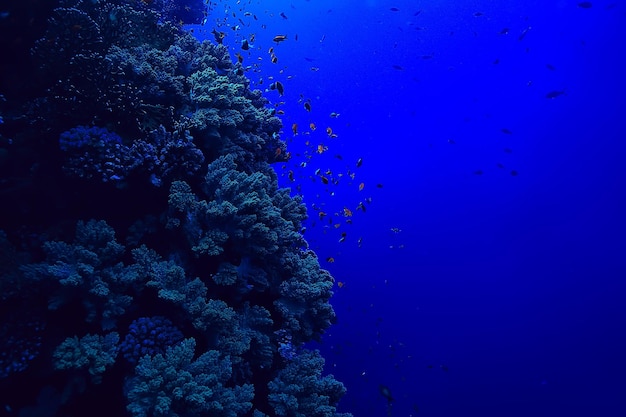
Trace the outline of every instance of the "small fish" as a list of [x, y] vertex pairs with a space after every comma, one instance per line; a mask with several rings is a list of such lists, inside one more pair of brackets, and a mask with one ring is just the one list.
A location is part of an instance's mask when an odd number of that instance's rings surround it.
[[358, 190], [361, 191], [364, 189], [365, 185], [363, 182], [361, 182], [358, 187]]
[[378, 188], [383, 188], [383, 184], [381, 183], [377, 183], [376, 186]]
[[329, 116], [332, 118], [337, 118], [341, 115], [340, 114], [335, 112], [331, 112]]
[[281, 97], [284, 93], [284, 88], [283, 84], [279, 81], [276, 81], [275, 83], [276, 89], [278, 92]]
[[511, 170], [510, 174], [513, 176], [518, 176], [518, 171], [514, 170]]
[[326, 130], [327, 135], [331, 137], [333, 136], [333, 131], [331, 127], [327, 127]]
[[505, 134], [511, 135], [512, 133], [509, 129], [505, 128], [503, 128], [502, 127], [501, 132]]
[[273, 41], [277, 43], [283, 42], [283, 41], [287, 40], [287, 36], [285, 35], [276, 35], [275, 37], [274, 35]]
[[244, 50], [249, 50], [250, 46], [247, 39], [243, 39], [241, 43], [241, 49]]
[[391, 405], [394, 400], [394, 398], [392, 396], [390, 389], [386, 386], [381, 384], [380, 386], [379, 384], [379, 391], [382, 396], [386, 399], [389, 405]]
[[582, 2], [578, 3], [578, 7], [588, 9], [592, 7], [592, 3], [587, 1]]
[[477, 175], [482, 175], [483, 173], [483, 171], [481, 170], [478, 170], [474, 171], [474, 174]]
[[297, 123], [293, 123], [292, 126], [292, 131], [294, 135], [297, 135], [298, 133], [298, 125]]
[[283, 19], [287, 20], [288, 18], [283, 11], [282, 13], [281, 11], [280, 15]]
[[501, 29], [499, 33], [501, 35], [507, 35], [509, 33], [509, 29], [510, 28], [506, 27], [502, 29]]
[[349, 208], [345, 207], [343, 209], [343, 216], [346, 217], [352, 217], [353, 213], [352, 212]]
[[337, 283], [337, 284], [339, 288], [343, 288], [345, 284], [343, 283], [345, 282], [340, 281], [338, 282]]
[[523, 39], [532, 28], [530, 25], [529, 27], [525, 28], [520, 34], [518, 38], [518, 41], [524, 40]]
[[357, 168], [361, 166], [363, 161], [362, 162], [362, 158], [359, 158], [356, 163], [356, 166]]
[[310, 112], [311, 110], [311, 105], [309, 101], [305, 101], [307, 102], [304, 102], [304, 107], [307, 112]]
[[334, 263], [335, 261], [336, 260], [332, 257], [328, 257], [327, 259], [326, 257], [326, 261], [329, 263]]
[[271, 58], [271, 62], [274, 64], [278, 62], [278, 59], [276, 55], [272, 55]]
[[395, 12], [398, 12], [400, 9], [396, 7], [392, 7], [388, 10]]
[[399, 71], [403, 71], [405, 69], [402, 66], [398, 65], [392, 65], [392, 68]]
[[215, 29], [213, 29], [211, 33], [213, 34], [215, 39], [218, 44], [222, 44], [224, 37], [225, 39], [226, 33], [224, 32], [218, 31]]
[[366, 212], [366, 207], [363, 202], [359, 202], [359, 203], [356, 208], [356, 210], [360, 210], [364, 212]]
[[315, 123], [310, 123], [310, 125], [309, 126], [312, 131], [315, 131], [317, 127], [316, 127]]
[[321, 176], [321, 180], [323, 183], [324, 184], [328, 184], [329, 182], [328, 178], [324, 176]]
[[565, 90], [553, 90], [546, 94], [546, 98], [551, 99], [553, 99], [565, 94], [566, 93]]

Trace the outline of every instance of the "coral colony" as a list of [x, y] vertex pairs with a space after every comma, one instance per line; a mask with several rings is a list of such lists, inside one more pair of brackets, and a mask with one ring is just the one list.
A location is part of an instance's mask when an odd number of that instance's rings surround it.
[[204, 16], [203, 1], [60, 0], [54, 9], [44, 1], [39, 9], [26, 1], [35, 17], [8, 10], [22, 20], [34, 42], [11, 43], [16, 60], [0, 67], [0, 171], [3, 212], [0, 221], [0, 313], [0, 385], [3, 409], [14, 415], [86, 415], [96, 408], [100, 414], [142, 416], [240, 416], [347, 417], [335, 409], [346, 388], [331, 375], [323, 375], [324, 359], [306, 343], [318, 339], [336, 318], [329, 302], [333, 280], [299, 232], [307, 213], [300, 198], [279, 187], [271, 165], [286, 147], [277, 134], [283, 126], [259, 91], [251, 90], [240, 64], [230, 58], [225, 46], [207, 41], [200, 43], [179, 24], [200, 22]]

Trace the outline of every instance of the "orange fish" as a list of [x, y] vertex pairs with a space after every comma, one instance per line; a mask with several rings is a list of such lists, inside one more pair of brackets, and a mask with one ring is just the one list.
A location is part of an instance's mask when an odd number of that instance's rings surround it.
[[326, 215], [326, 213], [322, 211], [321, 210], [318, 214], [320, 220], [324, 220], [323, 219]]
[[359, 191], [362, 191], [364, 188], [365, 184], [363, 182], [359, 184], [359, 188], [358, 186]]
[[316, 130], [316, 126], [315, 123], [310, 123], [310, 125], [309, 126], [312, 131], [315, 131]]
[[275, 152], [275, 156], [276, 158], [280, 156], [282, 152], [282, 149], [280, 148], [276, 148]]
[[320, 154], [321, 154], [327, 150], [328, 150], [328, 148], [322, 144], [319, 144], [317, 148], [317, 153]]
[[343, 209], [343, 215], [346, 217], [350, 217], [352, 216], [352, 212], [349, 208], [345, 207]]
[[334, 263], [335, 261], [336, 260], [332, 257], [329, 257], [325, 260], [329, 263]]
[[344, 284], [345, 286], [344, 282], [340, 281], [337, 283], [337, 284], [339, 288], [343, 288]]
[[298, 127], [297, 123], [293, 123], [292, 126], [292, 130], [294, 135], [297, 135]]
[[321, 180], [324, 184], [328, 184], [329, 181], [327, 177], [323, 176], [321, 176]]

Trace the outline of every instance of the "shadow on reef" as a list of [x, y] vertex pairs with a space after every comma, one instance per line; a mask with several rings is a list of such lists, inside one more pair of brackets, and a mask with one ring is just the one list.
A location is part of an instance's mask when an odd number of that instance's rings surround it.
[[278, 162], [286, 149], [278, 134], [282, 126], [259, 91], [251, 89], [240, 64], [233, 64], [224, 46], [198, 42], [179, 25], [202, 21], [206, 12], [202, 1], [63, 0], [56, 2], [27, 1], [10, 7], [0, 24], [3, 46], [15, 52], [15, 61], [0, 65], [0, 195], [4, 204], [0, 224], [0, 386], [3, 411], [20, 416], [80, 416], [92, 412], [136, 416], [348, 416], [335, 410], [346, 388], [331, 375], [322, 376], [323, 358], [304, 344], [319, 338], [336, 318], [329, 302], [333, 280], [299, 232], [307, 213], [300, 198], [279, 187], [271, 163]]

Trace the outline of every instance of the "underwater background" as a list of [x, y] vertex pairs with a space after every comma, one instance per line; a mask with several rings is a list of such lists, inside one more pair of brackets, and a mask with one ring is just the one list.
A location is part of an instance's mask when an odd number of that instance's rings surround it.
[[626, 242], [626, 173], [622, 167], [626, 152], [625, 5], [618, 1], [472, 1], [292, 0], [288, 1], [176, 0], [32, 0], [0, 7], [0, 27], [6, 58], [0, 66], [1, 325], [0, 332], [0, 416], [68, 416], [100, 413], [136, 416], [308, 416], [626, 416]]

